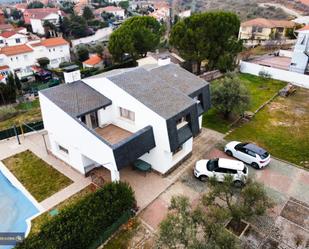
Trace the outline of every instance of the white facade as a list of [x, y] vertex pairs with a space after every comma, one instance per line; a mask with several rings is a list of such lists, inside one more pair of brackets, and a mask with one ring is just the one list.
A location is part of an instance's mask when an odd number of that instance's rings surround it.
[[30, 22], [32, 29], [33, 33], [35, 33], [43, 35], [45, 34], [45, 31], [43, 26], [45, 21], [47, 21], [57, 26], [59, 25], [59, 21], [60, 15], [56, 13], [52, 13], [42, 19], [30, 18]]
[[17, 33], [9, 37], [4, 37], [0, 35], [0, 47], [9, 46], [13, 46], [27, 43], [28, 41], [28, 37], [26, 35]]
[[304, 74], [308, 69], [308, 65], [309, 45], [309, 30], [306, 30], [302, 31], [298, 31], [298, 36], [297, 41], [295, 45], [293, 53], [290, 67], [290, 71], [291, 71]]
[[[57, 100], [53, 100], [53, 95], [56, 88], [47, 90], [40, 93], [40, 101], [45, 129], [47, 130], [51, 144], [52, 153], [66, 162], [83, 174], [88, 173], [88, 169], [100, 165], [110, 170], [112, 180], [119, 180], [118, 164], [119, 154], [115, 153], [116, 147], [128, 144], [135, 139], [134, 146], [139, 147], [144, 150], [143, 146], [149, 148], [146, 140], [139, 140], [144, 138], [139, 136], [140, 132], [150, 128], [153, 135], [154, 142], [149, 149], [145, 150], [138, 158], [150, 164], [154, 170], [160, 173], [165, 174], [192, 152], [193, 139], [193, 135], [182, 142], [178, 149], [172, 151], [171, 146], [171, 124], [173, 125], [172, 130], [176, 132], [173, 136], [177, 136], [180, 129], [189, 124], [185, 120], [180, 123], [172, 123], [153, 110], [115, 83], [104, 74], [84, 79], [82, 84], [83, 84], [111, 101], [107, 106], [89, 110], [75, 117], [65, 112], [57, 106]], [[130, 133], [129, 137], [112, 144], [98, 133], [96, 129], [103, 129], [111, 125], [117, 127]], [[90, 113], [97, 115], [97, 123], [95, 127], [89, 127]], [[181, 119], [193, 114], [187, 110], [188, 106], [176, 115], [181, 115]], [[122, 109], [129, 111], [134, 118], [124, 117], [121, 113]], [[198, 128], [197, 129], [201, 128], [202, 115], [194, 121]], [[75, 94], [71, 87], [78, 82], [67, 84], [68, 93]], [[187, 96], [190, 101], [192, 108], [194, 107], [195, 99]], [[78, 89], [79, 93], [84, 96], [82, 92]], [[121, 167], [127, 165], [126, 161]], [[177, 94], [183, 95], [183, 93], [177, 92]], [[79, 98], [76, 96], [73, 101]], [[125, 153], [131, 153], [130, 150]], [[74, 106], [78, 105], [78, 101]]]
[[[69, 44], [67, 44], [56, 46], [51, 46], [47, 47], [42, 45], [34, 46], [35, 43], [31, 42], [22, 45], [29, 49], [25, 52], [17, 52], [12, 54], [0, 53], [0, 66], [8, 66], [13, 74], [15, 71], [19, 77], [23, 77], [27, 76], [32, 75], [33, 71], [32, 72], [31, 66], [37, 65], [37, 60], [40, 58], [45, 57], [49, 58], [50, 62], [49, 67], [52, 68], [57, 68], [61, 62], [70, 61], [70, 53]], [[14, 50], [14, 45], [10, 47]], [[20, 48], [17, 45], [16, 48]]]

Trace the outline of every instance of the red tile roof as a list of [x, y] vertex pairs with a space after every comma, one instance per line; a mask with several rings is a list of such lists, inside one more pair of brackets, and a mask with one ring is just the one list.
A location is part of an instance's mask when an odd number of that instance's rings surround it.
[[47, 47], [54, 47], [58, 46], [65, 45], [69, 44], [68, 41], [67, 41], [61, 37], [54, 37], [56, 38], [51, 38], [43, 40], [41, 40], [41, 42], [33, 44], [35, 46], [39, 46], [39, 45]]
[[92, 55], [89, 59], [83, 62], [84, 64], [91, 65], [95, 65], [100, 63], [101, 61], [102, 63], [102, 58], [100, 56], [96, 55]]
[[241, 23], [241, 25], [242, 27], [255, 26], [269, 28], [280, 27], [284, 27], [291, 28], [295, 26], [295, 23], [291, 21], [283, 20], [274, 20], [262, 18], [257, 18], [255, 19], [249, 20], [245, 22]]
[[0, 30], [3, 31], [8, 30], [12, 30], [15, 28], [10, 24], [0, 24]]
[[30, 23], [30, 19], [43, 19], [47, 16], [54, 13], [55, 14], [59, 14], [59, 12], [62, 16], [62, 12], [56, 8], [38, 8], [36, 9], [26, 9], [23, 14], [24, 15], [24, 19], [26, 23]]
[[0, 70], [5, 70], [9, 69], [9, 66], [7, 65], [3, 65], [5, 66], [0, 66]]
[[100, 8], [102, 11], [107, 11], [105, 12], [110, 11], [122, 11], [123, 9], [119, 7], [113, 6], [106, 6], [108, 7]]
[[5, 38], [8, 38], [16, 34], [18, 34], [14, 31], [6, 31], [2, 33], [0, 35], [1, 36]]
[[22, 45], [10, 46], [9, 46], [1, 48], [0, 53], [8, 56], [20, 54], [32, 52], [34, 50], [25, 44]]
[[309, 7], [309, 0], [298, 0], [305, 5], [308, 5]]

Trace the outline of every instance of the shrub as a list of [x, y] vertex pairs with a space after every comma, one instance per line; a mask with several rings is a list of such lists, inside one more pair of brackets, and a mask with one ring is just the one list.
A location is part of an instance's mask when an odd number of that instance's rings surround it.
[[90, 247], [99, 237], [103, 233], [119, 219], [122, 215], [133, 207], [135, 203], [134, 192], [128, 184], [122, 182], [106, 184], [103, 188], [87, 196], [75, 204], [62, 211], [49, 222], [44, 224], [40, 232], [34, 235], [31, 235], [25, 239], [22, 243], [16, 246], [16, 249], [73, 249], [85, 249]]

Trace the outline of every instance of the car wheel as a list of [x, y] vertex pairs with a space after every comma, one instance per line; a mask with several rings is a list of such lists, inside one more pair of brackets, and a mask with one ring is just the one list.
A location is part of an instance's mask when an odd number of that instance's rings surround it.
[[231, 151], [229, 150], [227, 150], [226, 153], [227, 155], [232, 157], [233, 155]]
[[203, 182], [206, 182], [208, 179], [209, 178], [205, 175], [201, 175], [200, 177], [199, 175], [199, 179]]
[[257, 163], [253, 162], [251, 165], [253, 168], [258, 169], [259, 169], [259, 165]]
[[234, 183], [235, 187], [239, 187], [239, 188], [243, 186], [244, 184], [242, 181], [238, 180], [234, 181]]

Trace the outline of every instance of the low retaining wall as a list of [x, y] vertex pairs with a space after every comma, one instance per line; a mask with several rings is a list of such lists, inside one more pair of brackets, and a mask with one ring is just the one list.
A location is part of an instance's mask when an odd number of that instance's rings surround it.
[[111, 27], [107, 27], [109, 28], [105, 28], [97, 30], [95, 34], [90, 36], [85, 37], [73, 40], [71, 40], [72, 46], [73, 48], [78, 45], [83, 44], [87, 44], [93, 42], [101, 41], [105, 39], [108, 39], [109, 36], [112, 32], [113, 31]]
[[306, 75], [294, 72], [284, 70], [270, 67], [264, 66], [258, 64], [242, 61], [240, 63], [240, 72], [252, 74], [258, 76], [260, 72], [264, 72], [270, 75], [271, 78], [291, 83], [297, 86], [303, 87], [309, 89], [309, 75]]

